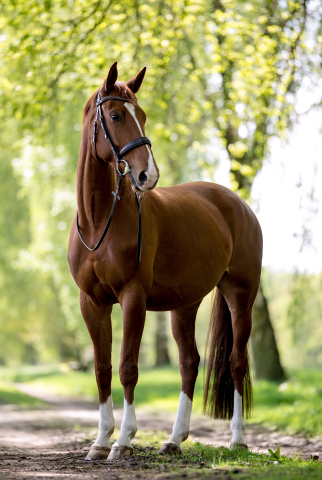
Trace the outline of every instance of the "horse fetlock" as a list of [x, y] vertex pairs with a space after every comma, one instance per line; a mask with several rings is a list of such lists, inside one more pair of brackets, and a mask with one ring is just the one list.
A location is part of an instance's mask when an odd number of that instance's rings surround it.
[[101, 445], [105, 447], [109, 447], [109, 442], [110, 438], [114, 431], [114, 425], [110, 426], [102, 426], [100, 422], [99, 427], [99, 434], [97, 439], [94, 444], [95, 445]]
[[169, 443], [174, 443], [180, 446], [180, 444], [188, 438], [189, 434], [189, 430], [181, 429], [176, 426], [175, 425], [173, 434], [171, 435], [169, 439]]
[[231, 423], [230, 428], [232, 432], [232, 439], [231, 443], [232, 445], [239, 444], [245, 444], [244, 434], [245, 428], [245, 422], [241, 419], [233, 419]]
[[125, 447], [132, 448], [131, 441], [135, 436], [137, 430], [136, 426], [131, 427], [133, 428], [127, 426], [126, 428], [122, 427], [121, 426], [121, 431], [119, 436], [117, 440], [113, 445], [112, 448], [121, 447]]
[[242, 430], [233, 430], [232, 432], [233, 434], [231, 442], [231, 445], [242, 444], [246, 444], [245, 441], [244, 437], [243, 432]]
[[231, 431], [235, 431], [236, 430], [244, 432], [245, 428], [245, 422], [243, 418], [234, 419], [234, 417], [231, 422], [230, 427]]
[[100, 403], [99, 432], [98, 437], [94, 444], [100, 446], [104, 447], [109, 448], [109, 440], [114, 430], [115, 422], [114, 423], [112, 395], [110, 395], [105, 403]]
[[124, 435], [126, 435], [130, 440], [134, 438], [137, 432], [137, 425], [135, 424], [131, 425], [127, 425], [125, 429], [124, 430]]

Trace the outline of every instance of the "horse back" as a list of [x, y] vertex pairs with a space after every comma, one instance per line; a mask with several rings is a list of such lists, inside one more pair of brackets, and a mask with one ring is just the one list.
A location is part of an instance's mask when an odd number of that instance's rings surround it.
[[245, 271], [254, 270], [253, 277], [258, 277], [260, 270], [262, 250], [261, 231], [257, 220], [250, 207], [233, 192], [222, 186], [206, 182], [195, 182], [172, 187], [155, 189], [147, 202], [146, 208], [156, 223], [150, 227], [150, 231], [157, 231], [157, 247], [154, 255], [153, 286], [148, 303], [153, 308], [159, 300], [169, 298], [168, 309], [174, 308], [174, 296], [197, 301], [207, 294], [219, 283], [225, 272], [229, 270], [239, 272], [242, 277]]

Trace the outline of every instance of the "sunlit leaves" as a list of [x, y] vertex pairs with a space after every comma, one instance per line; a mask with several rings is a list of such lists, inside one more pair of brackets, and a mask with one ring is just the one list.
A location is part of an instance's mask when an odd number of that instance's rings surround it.
[[[231, 186], [245, 198], [249, 198], [251, 185], [267, 153], [271, 135], [286, 136], [294, 104], [294, 96], [304, 76], [316, 70], [322, 51], [321, 1], [311, 15], [305, 10], [311, 2], [297, 1], [274, 2], [225, 0], [136, 0], [96, 0], [22, 1], [2, 0], [0, 7], [0, 97], [1, 145], [7, 152], [3, 159], [11, 173], [11, 180], [24, 212], [23, 220], [17, 216], [26, 231], [18, 250], [10, 246], [10, 254], [16, 255], [16, 263], [10, 266], [31, 274], [36, 283], [36, 272], [47, 270], [45, 296], [52, 308], [68, 317], [69, 325], [75, 324], [76, 310], [67, 305], [68, 292], [67, 271], [63, 238], [75, 207], [72, 202], [83, 106], [88, 96], [101, 85], [111, 64], [118, 59], [119, 79], [128, 80], [146, 64], [148, 69], [144, 84], [138, 95], [140, 104], [147, 113], [146, 133], [152, 139], [154, 154], [161, 171], [160, 186], [203, 178], [212, 180], [218, 160], [225, 149], [231, 163]], [[11, 172], [12, 147], [17, 158], [13, 165], [21, 187], [20, 192]], [[0, 240], [8, 247], [8, 238]], [[5, 225], [5, 219], [1, 217], [1, 226]], [[310, 39], [305, 35], [310, 28]]]

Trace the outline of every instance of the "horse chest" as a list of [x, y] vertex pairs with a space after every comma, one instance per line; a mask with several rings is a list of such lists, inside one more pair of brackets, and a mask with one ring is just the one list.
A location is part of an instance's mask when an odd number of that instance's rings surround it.
[[[137, 268], [137, 263], [126, 258], [117, 256], [109, 258], [108, 256], [99, 258], [95, 253], [90, 255], [88, 259], [79, 267], [79, 271], [77, 277], [77, 283], [81, 290], [87, 294], [95, 301], [97, 300], [100, 303], [118, 303], [118, 294], [126, 284], [133, 280], [134, 273]], [[132, 256], [135, 261], [136, 258], [134, 253]]]

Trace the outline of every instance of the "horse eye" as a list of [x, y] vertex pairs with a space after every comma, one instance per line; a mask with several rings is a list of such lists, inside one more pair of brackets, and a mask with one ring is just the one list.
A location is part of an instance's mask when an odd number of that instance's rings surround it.
[[110, 117], [113, 121], [121, 121], [122, 119], [121, 115], [119, 114], [111, 114]]

